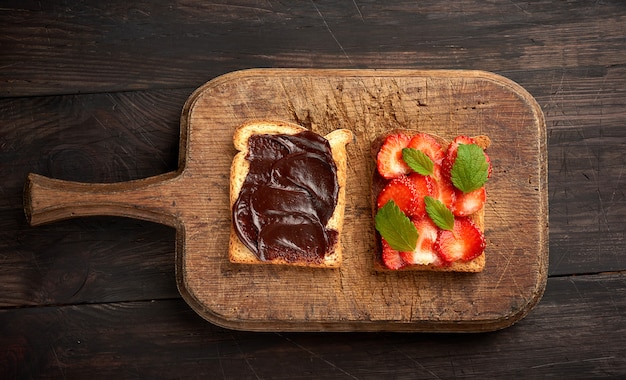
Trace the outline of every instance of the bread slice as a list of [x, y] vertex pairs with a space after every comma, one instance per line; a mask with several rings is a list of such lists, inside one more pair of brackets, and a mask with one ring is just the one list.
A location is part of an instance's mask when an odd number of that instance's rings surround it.
[[[424, 265], [409, 265], [400, 269], [396, 270], [389, 269], [383, 264], [381, 256], [382, 248], [380, 241], [380, 235], [376, 232], [377, 240], [377, 248], [376, 257], [374, 261], [374, 269], [378, 271], [426, 271], [449, 272], [480, 272], [484, 269], [486, 262], [486, 258], [484, 252], [474, 259], [467, 262], [463, 262], [457, 261], [448, 266]], [[386, 137], [392, 134], [401, 132], [411, 136], [425, 132], [407, 129], [395, 129], [377, 137], [371, 144], [371, 154], [375, 162], [377, 154]], [[371, 200], [373, 217], [377, 211], [376, 200], [379, 193], [384, 185], [384, 180], [378, 173], [374, 164], [374, 172], [372, 178], [372, 187]], [[484, 233], [485, 226], [484, 217], [484, 207], [473, 214], [469, 216], [477, 227]], [[488, 136], [482, 135], [472, 137], [481, 148], [485, 149], [490, 146], [491, 142]], [[435, 134], [427, 133], [431, 136], [439, 143], [444, 150], [447, 148], [451, 141]]]
[[[312, 262], [308, 260], [293, 259], [288, 261], [281, 258], [277, 258], [270, 260], [261, 260], [240, 240], [232, 222], [229, 243], [229, 259], [231, 263], [246, 264], [275, 264], [305, 267], [332, 268], [340, 267], [342, 260], [341, 234], [344, 218], [346, 182], [347, 172], [347, 154], [345, 146], [354, 139], [352, 132], [346, 129], [338, 129], [324, 136], [329, 143], [333, 160], [336, 166], [337, 182], [338, 187], [337, 202], [332, 214], [325, 227], [330, 230], [337, 231], [337, 236], [334, 245], [325, 256], [321, 262]], [[245, 123], [237, 128], [233, 136], [234, 147], [239, 151], [235, 156], [232, 162], [230, 176], [230, 203], [231, 211], [238, 198], [249, 171], [250, 163], [247, 159], [249, 150], [248, 141], [254, 134], [289, 135], [295, 135], [308, 129], [290, 122], [269, 120], [254, 120]]]

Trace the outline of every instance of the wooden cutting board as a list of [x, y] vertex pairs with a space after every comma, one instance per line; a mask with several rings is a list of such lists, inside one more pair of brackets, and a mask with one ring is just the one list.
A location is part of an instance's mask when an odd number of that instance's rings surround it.
[[[508, 327], [525, 316], [542, 297], [547, 277], [548, 251], [547, 157], [545, 123], [539, 105], [522, 87], [503, 77], [482, 71], [252, 69], [223, 75], [205, 84], [191, 95], [182, 112], [179, 170], [156, 177], [118, 184], [83, 184], [55, 180], [32, 174], [26, 184], [25, 211], [32, 225], [66, 218], [89, 215], [119, 215], [164, 223], [177, 228], [176, 271], [179, 291], [190, 306], [206, 320], [226, 328], [271, 331], [406, 331], [449, 332], [488, 331]], [[227, 253], [230, 224], [229, 199], [229, 168], [235, 152], [232, 142], [233, 130], [249, 119], [272, 119], [292, 121], [323, 135], [339, 127], [353, 130], [356, 139], [348, 145], [347, 199], [343, 236], [344, 260], [340, 270], [230, 264]], [[475, 274], [415, 272], [384, 273], [373, 271], [375, 236], [370, 207], [370, 179], [375, 165], [370, 156], [370, 144], [377, 135], [394, 128], [416, 129], [450, 139], [460, 134], [487, 134], [493, 142], [489, 150], [494, 173], [487, 185], [488, 199], [485, 209], [487, 265], [483, 272]]]

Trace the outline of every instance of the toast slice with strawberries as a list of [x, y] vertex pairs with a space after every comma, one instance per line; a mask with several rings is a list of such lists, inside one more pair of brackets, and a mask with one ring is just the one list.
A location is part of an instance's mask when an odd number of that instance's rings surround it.
[[371, 143], [371, 153], [377, 165], [372, 177], [371, 195], [372, 211], [376, 227], [377, 247], [375, 269], [380, 271], [399, 270], [443, 271], [452, 272], [481, 272], [485, 266], [484, 208], [486, 197], [484, 182], [491, 176], [491, 161], [485, 151], [491, 143], [488, 136], [456, 136], [451, 141], [436, 135], [423, 133], [414, 130], [396, 129], [378, 137]]

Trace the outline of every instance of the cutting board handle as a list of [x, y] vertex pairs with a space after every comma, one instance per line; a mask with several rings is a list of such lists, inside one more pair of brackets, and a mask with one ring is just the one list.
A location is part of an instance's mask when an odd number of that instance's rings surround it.
[[24, 189], [24, 210], [29, 223], [33, 226], [60, 220], [84, 216], [106, 215], [127, 217], [151, 221], [172, 226], [176, 225], [175, 209], [176, 203], [173, 191], [179, 173], [172, 172], [161, 175], [133, 181], [114, 183], [84, 183], [54, 179], [32, 173], [28, 176]]

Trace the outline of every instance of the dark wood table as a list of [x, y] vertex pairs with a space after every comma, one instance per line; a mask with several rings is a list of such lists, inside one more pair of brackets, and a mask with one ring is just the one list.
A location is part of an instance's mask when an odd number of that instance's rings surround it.
[[[626, 239], [626, 3], [619, 1], [392, 1], [311, 1], [301, 2], [243, 1], [216, 3], [198, 1], [139, 2], [105, 1], [2, 1], [0, 15], [0, 378], [331, 378], [395, 378], [626, 377]], [[501, 331], [474, 334], [432, 333], [293, 333], [232, 331], [205, 322], [183, 301], [177, 289], [174, 268], [175, 230], [155, 223], [112, 217], [79, 218], [36, 227], [28, 226], [22, 207], [22, 190], [28, 172], [80, 182], [120, 182], [177, 170], [180, 113], [185, 101], [198, 86], [222, 74], [251, 67], [342, 68], [475, 69], [494, 72], [518, 82], [536, 98], [546, 117], [549, 177], [549, 277], [543, 298], [525, 319]]]

